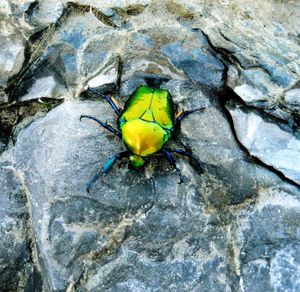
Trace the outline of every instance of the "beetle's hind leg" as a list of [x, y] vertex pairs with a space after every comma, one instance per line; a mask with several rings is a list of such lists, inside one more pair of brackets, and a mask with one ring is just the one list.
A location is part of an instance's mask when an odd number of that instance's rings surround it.
[[91, 119], [95, 121], [100, 125], [109, 131], [113, 133], [119, 137], [122, 138], [122, 135], [120, 131], [116, 129], [115, 129], [110, 125], [101, 121], [98, 119], [92, 116], [88, 115], [81, 115], [80, 118], [80, 122], [82, 118], [84, 118]]
[[185, 156], [191, 159], [193, 162], [194, 168], [195, 166], [197, 170], [200, 174], [204, 173], [204, 168], [202, 162], [190, 152], [184, 151], [186, 150], [178, 149], [171, 149], [167, 148], [164, 150], [166, 150], [172, 153], [172, 152], [175, 153]]
[[169, 162], [174, 168], [176, 171], [178, 175], [180, 180], [178, 184], [181, 184], [183, 181], [183, 179], [181, 171], [177, 166], [174, 158], [170, 150], [171, 149], [164, 149], [160, 151], [165, 155]]
[[88, 86], [88, 90], [101, 97], [105, 99], [110, 105], [118, 116], [120, 115], [120, 113], [121, 109], [119, 108], [118, 107], [116, 103], [111, 97], [104, 95], [89, 87]]
[[90, 190], [95, 182], [104, 174], [108, 173], [108, 172], [112, 167], [117, 160], [121, 160], [124, 158], [129, 157], [129, 153], [128, 151], [124, 151], [115, 155], [109, 159], [107, 161], [101, 170], [101, 171], [96, 174], [88, 183], [86, 188], [87, 192], [90, 192]]

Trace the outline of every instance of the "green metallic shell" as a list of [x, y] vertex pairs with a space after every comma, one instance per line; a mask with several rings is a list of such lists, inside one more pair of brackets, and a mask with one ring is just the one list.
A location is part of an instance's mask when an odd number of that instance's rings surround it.
[[154, 88], [156, 89], [145, 86], [139, 86], [127, 101], [118, 121], [120, 129], [124, 123], [133, 119], [139, 118], [146, 121], [153, 122], [159, 124], [163, 128], [172, 131], [174, 128], [174, 114], [173, 103], [170, 95], [168, 91], [164, 89]]
[[145, 86], [139, 86], [125, 104], [124, 108], [119, 117], [118, 122], [119, 127], [122, 133], [123, 140], [125, 145], [134, 155], [130, 162], [138, 168], [142, 162], [137, 157], [147, 157], [159, 151], [170, 138], [174, 129], [174, 123], [175, 119], [174, 115], [173, 104], [171, 96], [167, 90], [157, 88], [153, 88]]

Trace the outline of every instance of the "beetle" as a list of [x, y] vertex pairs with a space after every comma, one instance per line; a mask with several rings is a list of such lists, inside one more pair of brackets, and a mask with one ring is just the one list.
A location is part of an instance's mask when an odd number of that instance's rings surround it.
[[128, 157], [130, 165], [135, 169], [140, 169], [148, 159], [156, 154], [164, 154], [170, 164], [174, 167], [180, 178], [180, 183], [183, 181], [181, 171], [176, 165], [173, 153], [175, 153], [189, 157], [197, 164], [197, 168], [200, 173], [203, 173], [203, 167], [201, 162], [190, 152], [180, 149], [171, 149], [164, 146], [173, 135], [176, 128], [184, 117], [194, 112], [204, 110], [204, 108], [183, 111], [175, 115], [174, 104], [171, 95], [168, 90], [160, 88], [156, 86], [140, 85], [132, 94], [126, 102], [123, 109], [119, 109], [115, 102], [111, 97], [102, 94], [91, 88], [88, 88], [89, 91], [105, 99], [110, 105], [117, 115], [117, 129], [110, 125], [90, 115], [80, 115], [80, 121], [84, 118], [93, 120], [106, 129], [122, 139], [127, 150], [119, 153], [110, 158], [105, 164], [101, 171], [87, 185], [88, 193], [92, 185], [100, 176], [108, 172], [117, 160], [121, 160]]

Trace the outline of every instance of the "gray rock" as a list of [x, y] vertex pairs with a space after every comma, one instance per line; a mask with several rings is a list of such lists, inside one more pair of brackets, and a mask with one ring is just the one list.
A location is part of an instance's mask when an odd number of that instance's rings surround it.
[[[201, 286], [207, 291], [213, 290], [236, 289], [238, 282], [236, 272], [230, 264], [229, 249], [226, 236], [218, 215], [206, 211], [207, 205], [220, 210], [228, 206], [238, 204], [256, 196], [258, 189], [280, 182], [277, 177], [264, 169], [245, 162], [239, 162], [244, 156], [230, 132], [229, 124], [219, 111], [212, 107], [206, 95], [200, 89], [189, 95], [190, 99], [186, 105], [201, 104], [208, 107], [203, 113], [191, 115], [182, 123], [182, 138], [205, 164], [205, 174], [201, 176], [183, 159], [177, 160], [185, 178], [185, 184], [178, 185], [176, 172], [171, 171], [167, 161], [153, 159], [143, 172], [138, 173], [127, 170], [124, 164], [120, 169], [114, 167], [109, 174], [95, 183], [90, 194], [86, 193], [85, 186], [107, 159], [124, 148], [120, 140], [91, 121], [78, 122], [80, 114], [90, 114], [114, 124], [114, 113], [108, 105], [98, 102], [67, 102], [53, 110], [45, 117], [35, 122], [20, 132], [14, 153], [18, 169], [24, 175], [32, 208], [33, 226], [39, 258], [47, 289], [64, 290], [78, 282], [78, 287], [92, 291], [126, 289], [136, 283], [139, 288], [164, 290], [168, 287], [183, 291], [198, 290]], [[179, 99], [178, 92], [184, 96], [193, 90], [190, 83], [170, 81], [168, 90], [174, 89], [175, 100]], [[215, 143], [214, 149], [206, 149], [204, 143]], [[208, 120], [216, 121], [218, 127]]]
[[266, 101], [268, 100], [268, 96], [263, 94], [262, 92], [257, 89], [252, 87], [249, 85], [245, 83], [243, 84], [234, 88], [234, 92], [240, 97], [249, 105], [254, 104], [261, 101]]
[[168, 57], [171, 61], [178, 69], [183, 70], [186, 75], [193, 81], [198, 83], [204, 86], [207, 86], [212, 88], [221, 89], [224, 84], [224, 66], [212, 51], [210, 51], [207, 43], [204, 37], [199, 33], [192, 33], [189, 39], [187, 44], [179, 41], [166, 45], [161, 48], [161, 52]]
[[0, 87], [0, 104], [3, 104], [8, 103], [8, 96]]
[[120, 61], [121, 61], [119, 56], [116, 56], [111, 58], [108, 62], [101, 70], [98, 74], [88, 81], [87, 85], [91, 88], [97, 88], [98, 91], [103, 92], [112, 92], [117, 90], [119, 85], [120, 79], [120, 70], [121, 66]]
[[17, 31], [21, 33], [25, 39], [29, 39], [33, 35], [38, 32], [50, 26], [56, 22], [62, 14], [64, 6], [62, 2], [58, 3], [52, 0], [48, 1], [39, 1], [31, 0], [17, 1], [5, 0], [1, 2], [0, 11], [1, 17], [6, 23], [6, 25], [11, 26]]
[[17, 34], [7, 34], [7, 32], [1, 30], [0, 39], [1, 39], [0, 48], [0, 86], [5, 87], [7, 86], [7, 82], [9, 78], [18, 73], [22, 67], [25, 58], [24, 55], [24, 44], [21, 36]]
[[5, 136], [4, 134], [0, 132], [0, 156], [1, 154], [4, 150], [6, 146], [7, 140], [6, 142]]
[[[36, 57], [32, 62], [15, 93], [19, 101], [35, 98], [44, 94], [53, 98], [62, 96], [68, 98], [78, 97], [90, 79], [94, 77], [104, 70], [110, 70], [109, 66], [115, 66], [116, 62], [116, 54], [109, 52], [114, 48], [114, 43], [118, 43], [121, 34], [117, 32], [112, 32], [90, 12], [81, 12], [81, 13], [74, 11], [64, 21], [61, 30], [51, 31], [42, 38], [49, 45], [39, 52], [40, 48], [35, 51]], [[37, 91], [41, 86], [43, 91]], [[102, 74], [107, 75], [107, 71]], [[79, 27], [78, 22], [82, 24]]]
[[62, 14], [64, 9], [64, 5], [63, 2], [58, 2], [54, 0], [42, 1], [38, 2], [33, 1], [26, 11], [26, 22], [36, 31], [37, 31], [41, 30], [54, 23], [59, 19]]
[[[119, 221], [122, 213], [127, 207], [127, 198], [124, 194], [130, 183], [125, 180], [119, 184], [124, 186], [124, 190], [118, 194], [114, 187], [106, 186], [99, 192], [103, 194], [99, 197], [89, 196], [85, 190], [87, 181], [91, 179], [99, 169], [104, 160], [114, 153], [119, 151], [120, 144], [116, 143], [115, 151], [112, 147], [112, 135], [105, 133], [94, 124], [87, 121], [79, 122], [80, 114], [90, 114], [99, 116], [99, 109], [104, 108], [109, 113], [108, 107], [101, 106], [101, 103], [66, 103], [52, 112], [44, 119], [38, 120], [20, 133], [15, 153], [18, 167], [24, 172], [32, 204], [32, 216], [34, 223], [34, 231], [36, 235], [36, 242], [40, 256], [40, 263], [43, 268], [44, 278], [48, 280], [47, 289], [62, 290], [67, 288], [71, 274], [75, 282], [83, 271], [83, 259], [93, 253], [99, 252], [107, 241], [109, 230], [93, 229], [98, 225], [114, 224], [113, 221]], [[79, 154], [77, 145], [82, 145], [85, 149], [85, 154]], [[149, 187], [149, 182], [141, 181], [140, 188]], [[141, 205], [148, 204], [148, 196], [141, 199]], [[28, 160], [27, 156], [20, 153], [26, 153], [34, 159]], [[110, 114], [106, 114], [102, 119], [109, 119]], [[69, 161], [68, 165], [64, 165], [63, 161]], [[32, 145], [36, 146], [32, 153]], [[74, 208], [79, 211], [74, 212]], [[65, 151], [61, 151], [64, 147]]]
[[[9, 246], [0, 250], [0, 268], [6, 269], [0, 276], [5, 290], [18, 291], [190, 291], [299, 291], [299, 237], [299, 190], [294, 185], [299, 182], [299, 147], [298, 142], [299, 106], [297, 98], [299, 84], [299, 3], [283, 1], [271, 2], [236, 0], [215, 4], [204, 1], [89, 1], [5, 1], [0, 4], [1, 31], [12, 45], [4, 49], [9, 52], [20, 41], [25, 48], [26, 62], [20, 62], [16, 53], [11, 71], [4, 74], [0, 88], [1, 95], [0, 124], [2, 154], [0, 165], [0, 216], [4, 226], [0, 233], [1, 246]], [[178, 184], [178, 175], [163, 157], [152, 158], [140, 173], [127, 169], [127, 160], [115, 165], [108, 175], [100, 177], [87, 194], [86, 184], [114, 154], [125, 149], [122, 141], [90, 120], [79, 121], [80, 114], [91, 114], [115, 126], [116, 114], [103, 100], [86, 101], [93, 96], [83, 92], [88, 84], [99, 91], [113, 94], [122, 106], [130, 94], [140, 85], [155, 77], [162, 81], [161, 87], [169, 90], [175, 102], [176, 111], [204, 108], [183, 120], [168, 146], [189, 150], [203, 163], [204, 173], [200, 175], [199, 166], [191, 160], [176, 155], [177, 166], [183, 171], [184, 183]], [[66, 102], [45, 114], [54, 104], [60, 103], [62, 97]], [[223, 108], [224, 100], [234, 98], [227, 104], [230, 114]], [[16, 143], [6, 146], [8, 135]], [[241, 108], [237, 94], [244, 102]], [[8, 105], [8, 95], [13, 103]], [[13, 225], [11, 233], [5, 232]]]
[[[292, 88], [299, 80], [300, 57], [299, 41], [298, 37], [299, 33], [298, 20], [300, 16], [299, 3], [294, 1], [287, 3], [281, 2], [263, 3], [259, 1], [252, 1], [250, 6], [247, 1], [234, 1], [225, 1], [220, 5], [199, 5], [185, 1], [179, 1], [187, 11], [192, 12], [196, 19], [194, 27], [203, 30], [223, 60], [231, 70], [229, 70], [227, 85], [238, 94], [245, 102], [287, 121], [294, 126], [298, 118], [289, 114], [290, 109], [282, 111], [283, 106], [282, 102], [284, 91]], [[234, 65], [240, 74], [232, 75]], [[198, 13], [201, 17], [197, 18]]]
[[278, 126], [276, 124], [264, 121], [259, 115], [253, 112], [246, 112], [238, 108], [230, 109], [229, 110], [232, 116], [236, 133], [239, 140], [248, 150], [250, 154], [254, 156], [283, 173], [287, 177], [299, 184], [300, 184], [300, 166], [298, 162], [300, 161], [300, 141], [290, 133], [283, 130]]
[[[84, 271], [84, 262], [93, 265], [91, 258], [106, 257], [106, 253], [114, 252], [130, 232], [135, 239], [128, 242], [130, 246], [128, 254], [131, 258], [118, 260], [125, 269], [128, 264], [132, 265], [131, 254], [148, 252], [149, 264], [136, 262], [136, 269], [141, 271], [137, 279], [149, 288], [159, 285], [164, 288], [171, 284], [179, 289], [185, 287], [197, 287], [207, 278], [203, 275], [195, 284], [193, 278], [198, 276], [197, 267], [206, 266], [217, 271], [212, 277], [218, 278], [220, 273], [224, 273], [224, 277], [228, 277], [232, 272], [224, 254], [224, 238], [215, 242], [220, 252], [211, 256], [211, 260], [200, 261], [195, 258], [182, 263], [173, 260], [168, 263], [151, 266], [151, 257], [156, 256], [167, 259], [172, 254], [177, 255], [177, 246], [174, 251], [163, 250], [156, 240], [164, 240], [170, 248], [181, 237], [199, 236], [205, 241], [202, 231], [195, 231], [202, 224], [196, 220], [207, 220], [202, 215], [203, 202], [198, 206], [200, 198], [192, 183], [189, 198], [178, 196], [182, 192], [186, 192], [185, 187], [178, 187], [176, 174], [169, 175], [166, 171], [155, 172], [154, 177], [147, 178], [148, 174], [155, 165], [149, 166], [145, 174], [130, 172], [123, 167], [118, 171], [115, 167], [109, 175], [97, 182], [92, 190], [92, 197], [85, 192], [85, 184], [99, 169], [109, 157], [120, 150], [122, 146], [119, 140], [96, 125], [87, 121], [79, 122], [79, 116], [84, 113], [99, 116], [104, 120], [111, 120], [110, 108], [100, 103], [82, 102], [80, 103], [65, 103], [49, 113], [46, 117], [33, 123], [19, 134], [15, 154], [17, 166], [24, 175], [32, 206], [32, 215], [37, 247], [40, 254], [40, 264], [43, 268], [43, 277], [48, 279], [48, 289], [65, 289], [70, 283], [70, 276], [76, 282]], [[191, 207], [195, 212], [189, 211], [195, 218], [186, 217], [186, 222], [182, 221], [186, 216], [180, 212], [185, 199], [190, 200]], [[150, 284], [157, 275], [158, 268], [162, 274], [174, 273], [174, 277]], [[200, 239], [192, 239], [188, 249], [196, 249]], [[95, 271], [91, 268], [91, 280], [87, 282], [87, 287], [96, 285], [92, 275]], [[149, 268], [153, 275], [146, 280], [141, 278]], [[175, 285], [176, 273], [182, 274], [182, 281]], [[225, 286], [218, 280], [215, 286], [220, 288]], [[157, 224], [161, 224], [161, 232], [157, 235]], [[148, 242], [148, 251], [141, 249]], [[165, 161], [163, 169], [169, 169]], [[114, 285], [120, 285], [117, 277]], [[105, 284], [108, 289], [114, 286]], [[228, 267], [223, 270], [223, 263]], [[185, 276], [185, 269], [190, 270]], [[83, 146], [84, 152], [79, 149]]]
[[28, 93], [21, 97], [20, 97], [19, 101], [21, 102], [38, 99], [41, 98], [62, 98], [62, 96], [66, 91], [66, 89], [60, 84], [55, 80], [53, 76], [47, 76], [36, 80], [32, 87], [29, 89]]
[[297, 112], [298, 111], [300, 110], [300, 88], [297, 88], [289, 90], [285, 93], [284, 99], [286, 106], [290, 109]]
[[256, 203], [251, 210], [249, 215], [245, 216], [240, 214], [235, 225], [233, 227], [235, 231], [241, 274], [245, 291], [255, 291], [259, 290], [270, 291], [296, 291], [300, 288], [297, 280], [299, 276], [299, 249], [298, 245], [299, 237], [299, 224], [300, 214], [299, 189], [292, 188], [289, 186], [279, 188], [275, 186], [260, 192]]
[[0, 230], [0, 289], [3, 291], [21, 291], [27, 287], [33, 282], [36, 290], [39, 286], [38, 277], [33, 279], [34, 268], [30, 252], [31, 239], [29, 235], [28, 223], [29, 217], [26, 198], [23, 187], [19, 181], [17, 172], [12, 162], [9, 153], [3, 153], [0, 157]]

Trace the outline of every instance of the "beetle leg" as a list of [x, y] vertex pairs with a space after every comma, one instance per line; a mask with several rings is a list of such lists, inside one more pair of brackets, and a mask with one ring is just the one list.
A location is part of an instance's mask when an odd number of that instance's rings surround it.
[[122, 135], [120, 131], [115, 129], [110, 125], [107, 125], [109, 124], [103, 122], [96, 118], [89, 115], [81, 115], [80, 118], [80, 122], [82, 118], [86, 118], [91, 119], [95, 121], [100, 125], [106, 129], [113, 133], [119, 137], [122, 138]]
[[114, 99], [109, 97], [109, 96], [104, 95], [89, 87], [88, 86], [88, 90], [105, 99], [110, 105], [118, 116], [120, 115], [120, 110], [117, 105]]
[[171, 152], [167, 149], [164, 149], [160, 152], [164, 153], [169, 162], [175, 169], [180, 179], [179, 183], [177, 184], [181, 184], [183, 181], [182, 174], [179, 168], [177, 168], [175, 160]]
[[181, 149], [172, 149], [166, 148], [167, 151], [175, 153], [188, 157], [192, 159], [194, 163], [194, 165], [201, 174], [204, 173], [204, 170], [202, 162], [197, 158], [190, 152], [185, 151]]
[[87, 192], [90, 192], [90, 190], [94, 183], [104, 174], [108, 173], [108, 172], [117, 160], [121, 160], [124, 158], [129, 156], [129, 152], [128, 151], [124, 151], [115, 155], [108, 160], [107, 161], [100, 172], [99, 172], [88, 182], [87, 187]]
[[184, 111], [179, 114], [177, 118], [176, 116], [176, 125], [179, 122], [186, 116], [197, 111], [201, 111], [205, 109], [204, 107], [202, 108], [196, 108], [198, 109]]

